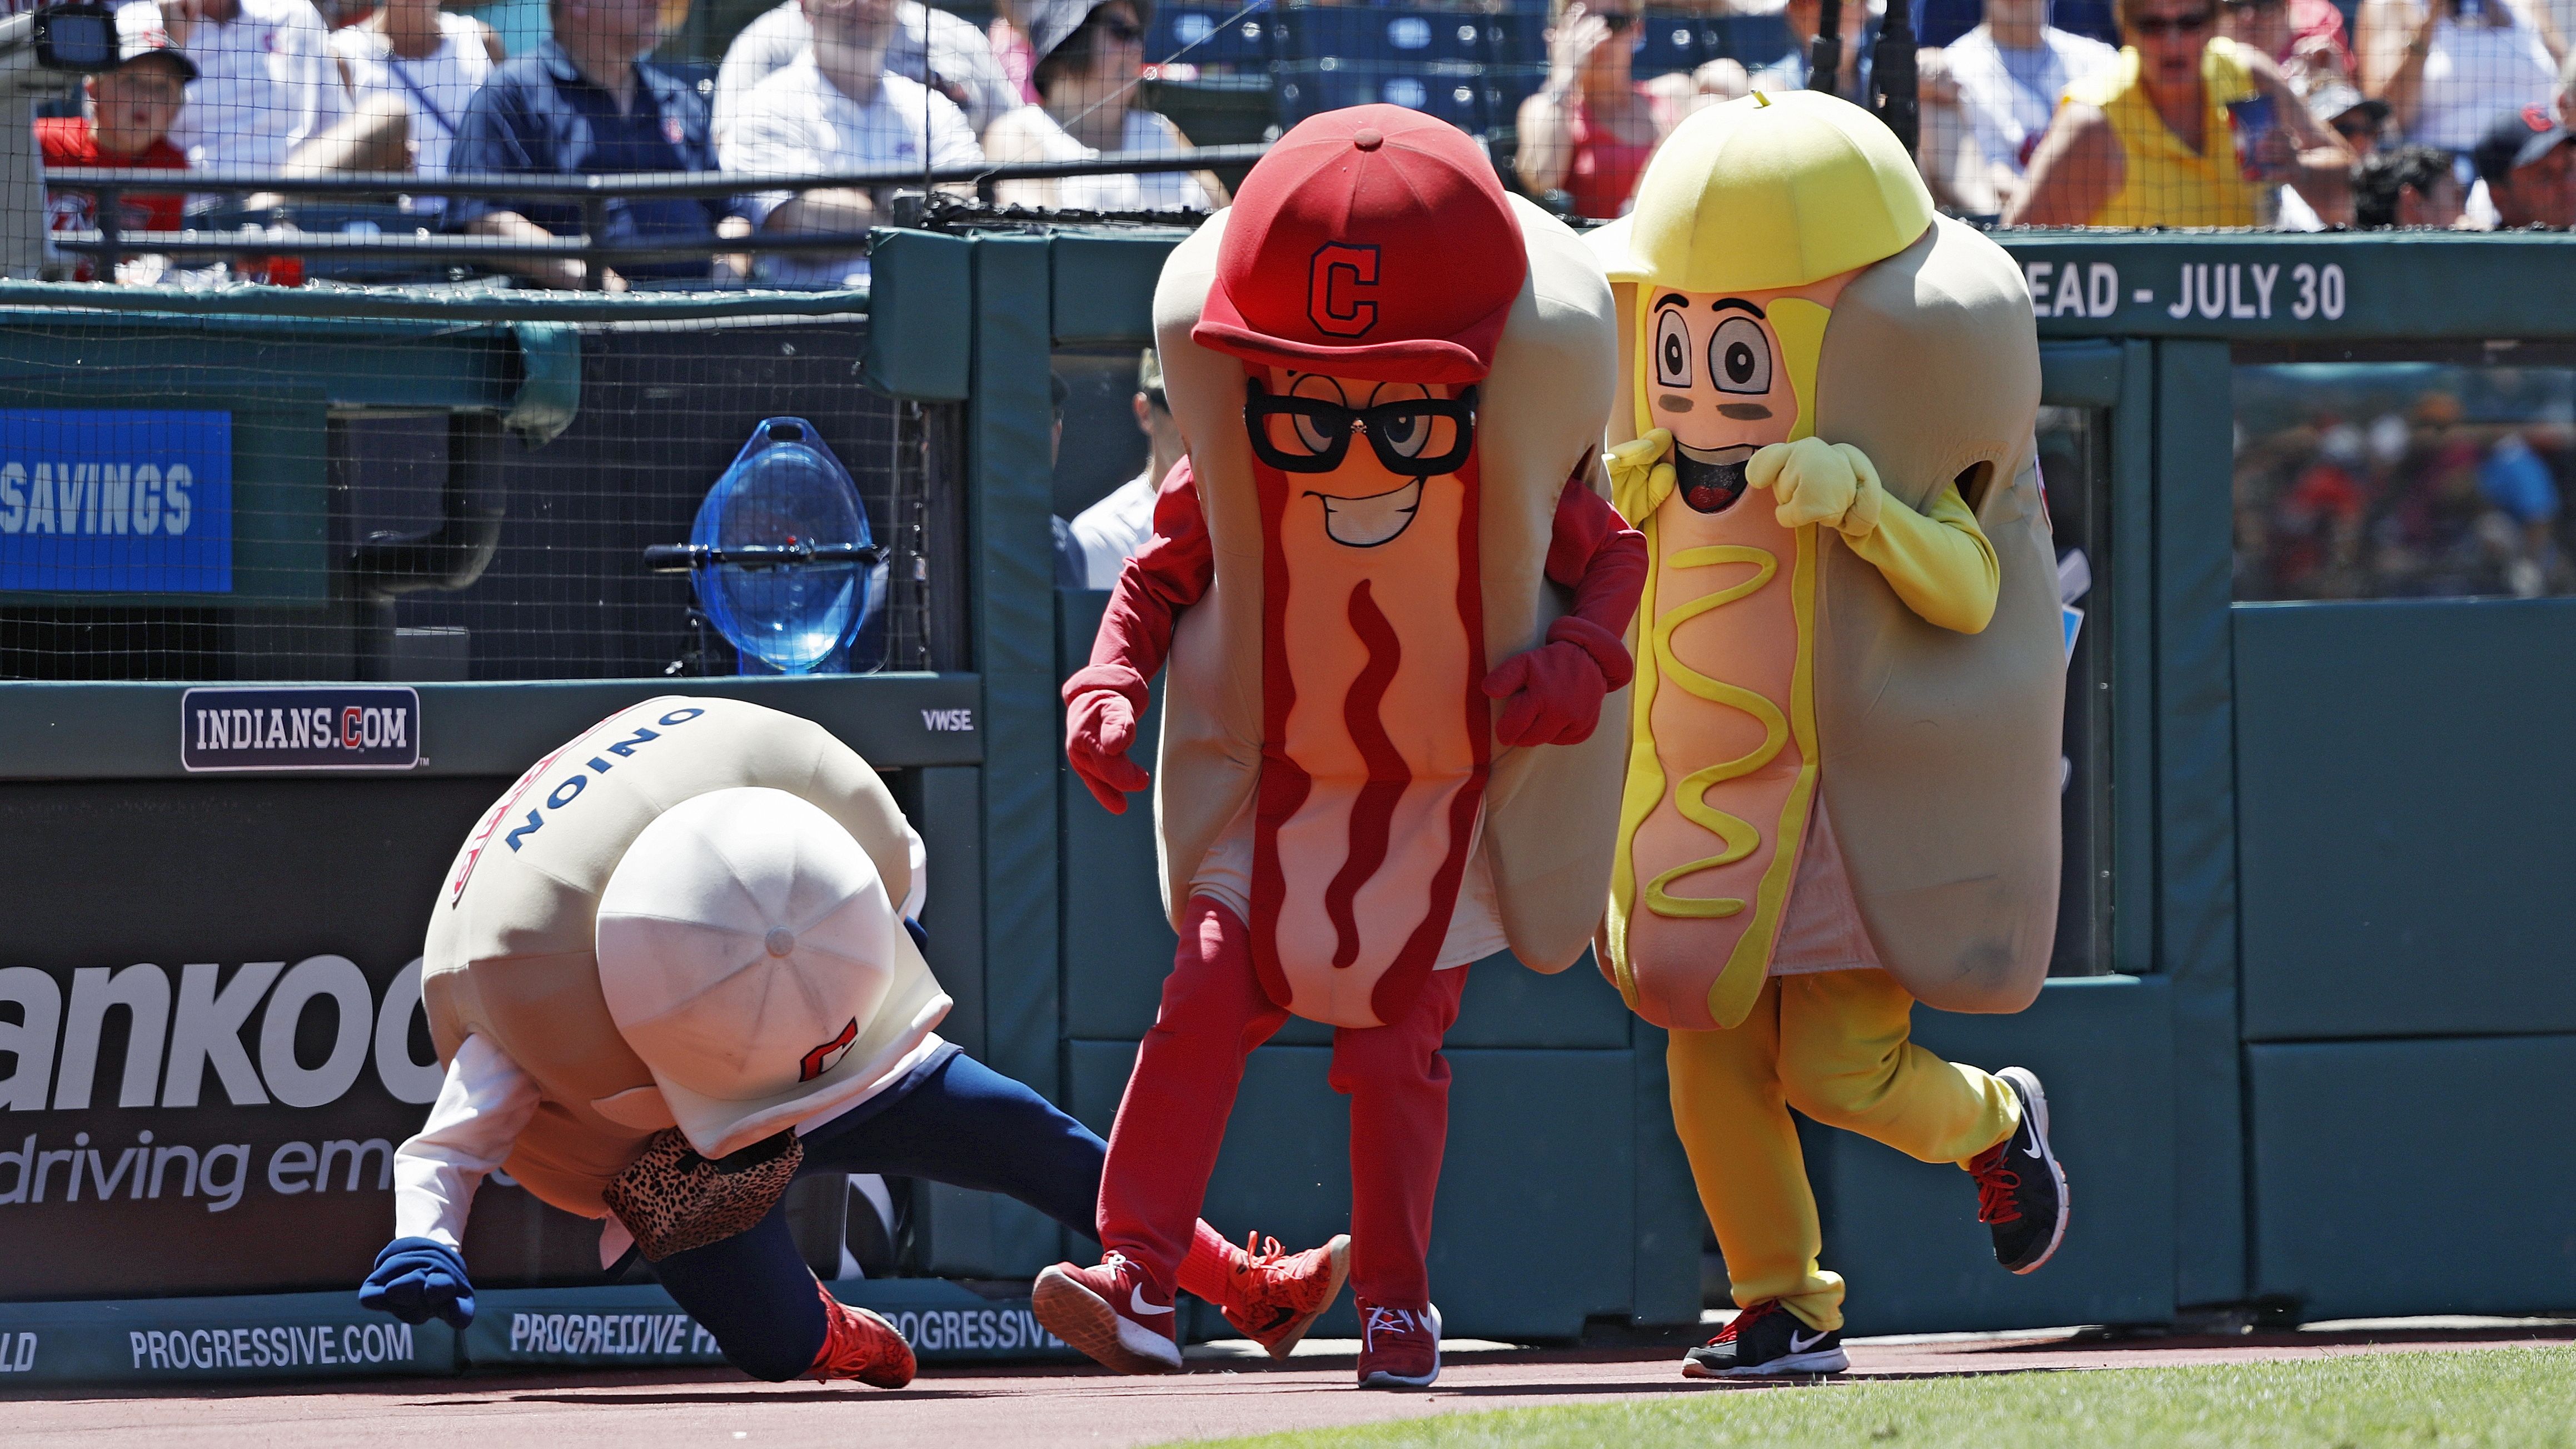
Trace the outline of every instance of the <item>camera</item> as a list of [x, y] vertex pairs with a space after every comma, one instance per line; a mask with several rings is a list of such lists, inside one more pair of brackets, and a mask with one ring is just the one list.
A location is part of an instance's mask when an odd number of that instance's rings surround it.
[[115, 69], [120, 62], [120, 40], [114, 13], [106, 4], [84, 1], [34, 12], [30, 27], [30, 37], [37, 64], [45, 70], [78, 74], [101, 73]]

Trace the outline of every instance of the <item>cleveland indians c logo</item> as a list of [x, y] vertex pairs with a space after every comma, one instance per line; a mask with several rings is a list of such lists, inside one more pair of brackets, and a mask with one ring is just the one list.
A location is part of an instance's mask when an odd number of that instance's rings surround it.
[[833, 1040], [818, 1045], [804, 1054], [800, 1064], [799, 1082], [815, 1080], [834, 1065], [839, 1056], [853, 1045], [857, 1037], [857, 1023], [854, 1017]]
[[1378, 246], [1333, 242], [1320, 247], [1311, 259], [1308, 316], [1317, 331], [1333, 337], [1358, 338], [1373, 328], [1378, 314], [1377, 302], [1354, 294], [1375, 289], [1380, 282], [1380, 256]]

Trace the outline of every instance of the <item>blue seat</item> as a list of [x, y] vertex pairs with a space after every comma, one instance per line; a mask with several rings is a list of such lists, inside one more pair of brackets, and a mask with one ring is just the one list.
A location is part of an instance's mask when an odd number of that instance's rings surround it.
[[1733, 58], [1750, 71], [1772, 64], [1789, 54], [1794, 43], [1782, 16], [1775, 13], [1766, 15], [1739, 15], [1719, 17], [1714, 28], [1717, 39], [1714, 55]]
[[1405, 67], [1374, 65], [1335, 58], [1328, 61], [1280, 65], [1275, 82], [1282, 125], [1291, 125], [1319, 112], [1362, 104], [1387, 103], [1432, 115], [1474, 133], [1487, 128], [1492, 102], [1482, 72], [1469, 67], [1445, 74]]
[[1176, 60], [1192, 64], [1256, 70], [1267, 66], [1272, 58], [1266, 5], [1239, 16], [1240, 5], [1181, 5], [1156, 8], [1149, 25], [1145, 48], [1147, 61], [1159, 63]]
[[2049, 22], [2058, 28], [2118, 47], [2121, 41], [2112, 0], [2053, 0]]
[[1633, 73], [1641, 78], [1693, 70], [1709, 56], [1704, 51], [1706, 36], [1698, 17], [1679, 13], [1649, 12], [1641, 16], [1642, 41], [1634, 58]]
[[1485, 48], [1483, 59], [1490, 65], [1535, 66], [1543, 69], [1547, 62], [1547, 18], [1543, 8], [1535, 12], [1514, 12], [1491, 14], [1484, 17]]
[[1297, 6], [1273, 13], [1277, 58], [1285, 63], [1316, 62], [1327, 58], [1416, 67], [1439, 63], [1454, 64], [1479, 62], [1484, 56], [1483, 14], [1473, 11], [1419, 8], [1393, 9], [1376, 6]]

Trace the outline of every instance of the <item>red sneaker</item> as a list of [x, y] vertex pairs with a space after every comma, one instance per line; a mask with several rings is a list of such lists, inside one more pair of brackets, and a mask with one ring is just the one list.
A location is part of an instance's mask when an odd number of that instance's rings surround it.
[[1219, 1306], [1227, 1322], [1262, 1346], [1275, 1359], [1286, 1360], [1317, 1319], [1335, 1301], [1348, 1275], [1349, 1235], [1337, 1235], [1322, 1246], [1292, 1255], [1285, 1254], [1276, 1238], [1264, 1240], [1257, 1233], [1248, 1236], [1244, 1260], [1234, 1265], [1228, 1277], [1226, 1301]]
[[827, 1316], [827, 1335], [806, 1376], [818, 1380], [853, 1379], [875, 1387], [893, 1389], [905, 1387], [916, 1375], [916, 1360], [912, 1349], [889, 1322], [873, 1312], [839, 1302], [819, 1282], [815, 1285], [824, 1303]]
[[1362, 1388], [1429, 1387], [1440, 1374], [1440, 1316], [1435, 1304], [1418, 1311], [1390, 1307], [1358, 1300], [1363, 1332], [1357, 1379]]
[[1179, 1371], [1181, 1362], [1175, 1331], [1175, 1313], [1169, 1297], [1154, 1290], [1139, 1267], [1113, 1251], [1096, 1267], [1082, 1269], [1064, 1262], [1044, 1270], [1034, 1282], [1032, 1308], [1037, 1319], [1049, 1332], [1102, 1364], [1123, 1373], [1150, 1374]]

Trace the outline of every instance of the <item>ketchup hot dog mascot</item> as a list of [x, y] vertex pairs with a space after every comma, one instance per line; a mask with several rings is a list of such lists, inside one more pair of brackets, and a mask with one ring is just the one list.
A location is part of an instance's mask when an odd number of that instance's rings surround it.
[[[799, 1172], [904, 1174], [1011, 1195], [1089, 1233], [1105, 1145], [1027, 1088], [963, 1055], [933, 1031], [951, 1004], [921, 957], [915, 917], [926, 890], [922, 844], [871, 767], [817, 724], [736, 700], [660, 697], [619, 712], [539, 762], [484, 816], [453, 864], [429, 929], [422, 988], [446, 1077], [426, 1127], [395, 1153], [396, 1231], [358, 1297], [415, 1324], [435, 1315], [464, 1327], [475, 1308], [460, 1247], [475, 1187], [498, 1166], [550, 1206], [604, 1222], [602, 1266], [620, 1261], [630, 1240], [736, 1367], [773, 1382], [801, 1376], [900, 1387], [914, 1375], [913, 1352], [882, 1317], [835, 1301], [797, 1255], [780, 1199]], [[1339, 1289], [1338, 1248], [1246, 1255], [1202, 1222], [1190, 1226], [1182, 1284], [1219, 1304], [1236, 1327], [1283, 1355]]]
[[2052, 552], [2033, 456], [2039, 361], [2025, 282], [2000, 247], [1941, 217], [1894, 135], [1863, 109], [1816, 91], [1732, 100], [1686, 120], [1648, 165], [1631, 216], [1588, 237], [1620, 295], [1625, 366], [1611, 428], [1614, 501], [1648, 535], [1655, 565], [1638, 614], [1627, 784], [1602, 966], [1637, 1012], [1669, 1030], [1672, 1107], [1743, 1313], [1684, 1364], [1691, 1377], [1842, 1370], [1842, 1279], [1819, 1269], [1820, 1225], [1788, 1108], [1930, 1161], [1956, 1161], [1973, 1173], [2000, 1264], [2025, 1274], [2049, 1260], [2065, 1230], [2067, 1195], [2036, 1076], [1947, 1064], [1907, 1040], [1912, 1006], [2006, 1013], [2028, 1006], [2048, 969], [2059, 867], [2057, 758], [2064, 681]]
[[1358, 1377], [1365, 1387], [1426, 1386], [1439, 1374], [1438, 1323], [1424, 1263], [1445, 1135], [1448, 1070], [1438, 1048], [1458, 1010], [1467, 964], [1508, 947], [1528, 966], [1561, 971], [1585, 950], [1608, 880], [1623, 743], [1595, 721], [1617, 718], [1631, 663], [1621, 641], [1645, 570], [1644, 548], [1590, 483], [1614, 372], [1616, 327], [1601, 270], [1562, 224], [1505, 195], [1482, 148], [1446, 123], [1386, 105], [1310, 117], [1275, 144], [1238, 191], [1166, 264], [1154, 306], [1167, 392], [1190, 450], [1158, 495], [1154, 537], [1123, 572], [1088, 665], [1065, 684], [1069, 760], [1109, 810], [1149, 782], [1127, 753], [1149, 681], [1170, 657], [1157, 805], [1165, 892], [1181, 947], [1119, 1110], [1101, 1189], [1099, 1267], [1049, 1269], [1035, 1285], [1036, 1312], [1054, 1333], [1124, 1372], [1177, 1369], [1170, 1294], [1249, 1054], [1293, 1013], [1337, 1027], [1330, 1083], [1351, 1098], [1351, 1279], [1364, 1330]]

